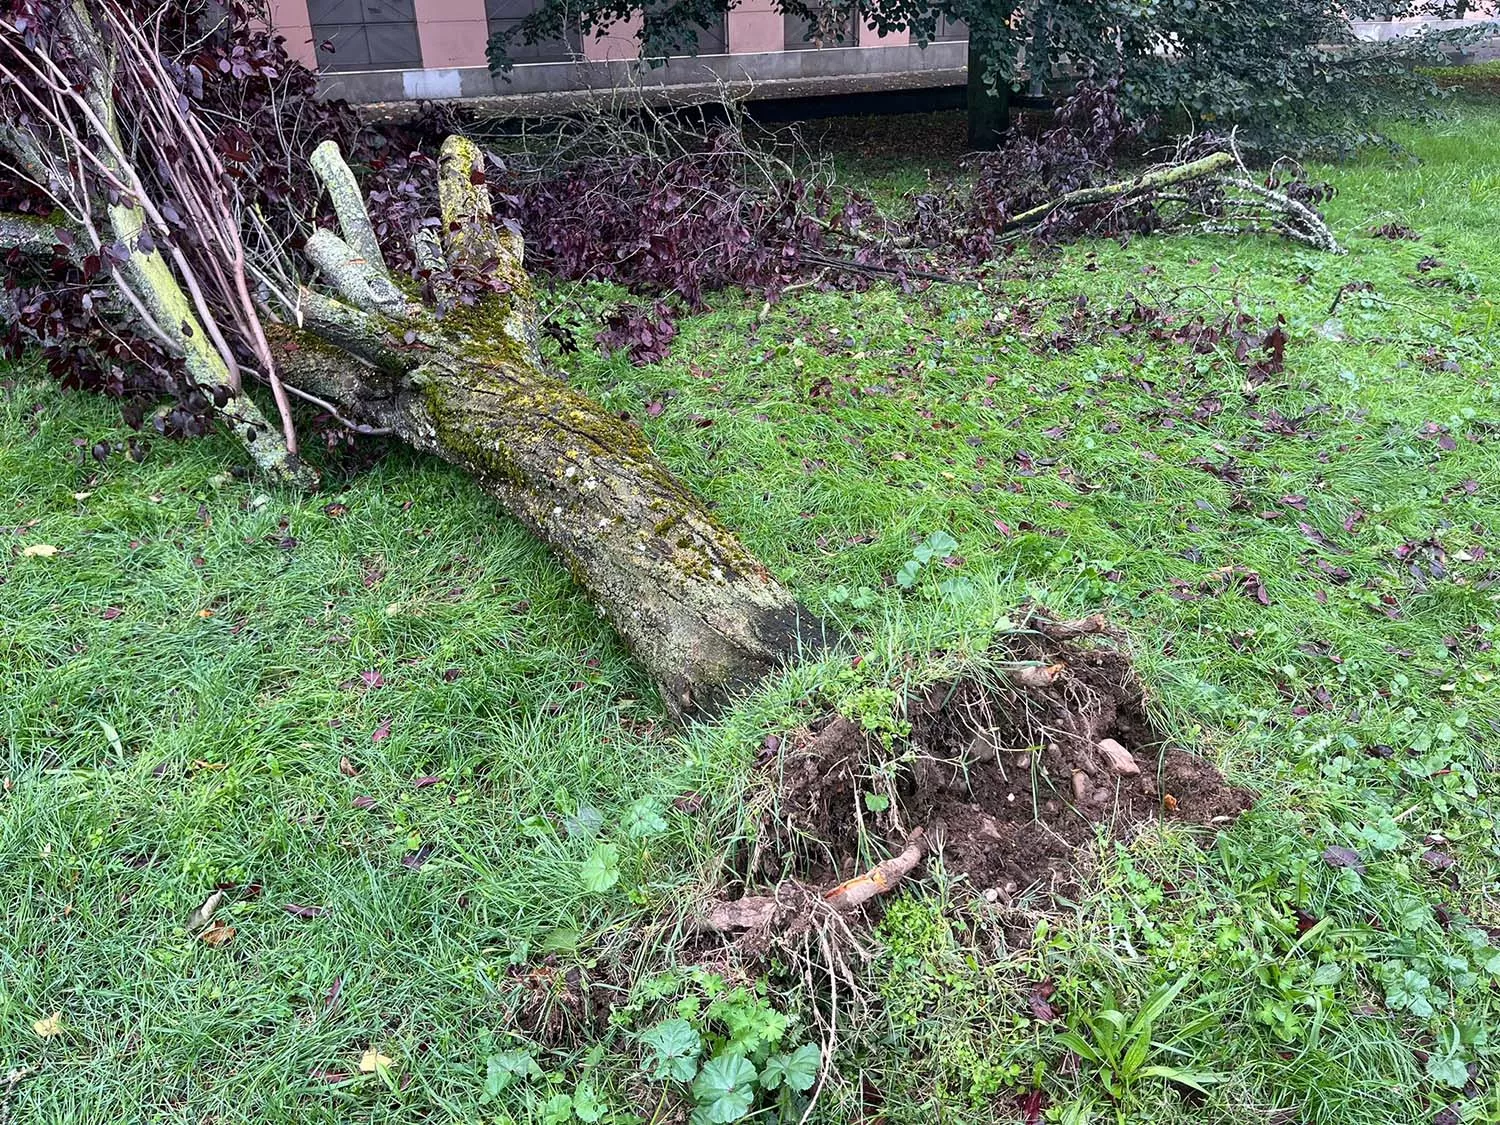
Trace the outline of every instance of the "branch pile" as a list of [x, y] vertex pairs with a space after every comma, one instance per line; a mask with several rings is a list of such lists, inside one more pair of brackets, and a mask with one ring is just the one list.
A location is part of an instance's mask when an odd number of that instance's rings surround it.
[[[315, 231], [337, 223], [310, 157], [318, 140], [334, 140], [366, 174], [370, 219], [366, 258], [379, 254], [446, 314], [504, 290], [504, 276], [480, 262], [463, 269], [424, 251], [436, 234], [438, 131], [431, 120], [406, 129], [359, 127], [346, 107], [316, 102], [312, 76], [255, 27], [256, 4], [237, 0], [217, 24], [205, 5], [163, 6], [136, 0], [0, 0], [0, 251], [10, 267], [0, 300], [11, 324], [4, 344], [12, 355], [39, 345], [60, 380], [124, 396], [134, 425], [163, 397], [152, 424], [166, 435], [203, 433], [215, 416], [235, 429], [263, 474], [309, 485], [290, 405], [299, 396], [346, 430], [369, 432], [311, 390], [284, 378], [267, 344], [270, 324], [299, 317], [299, 293], [317, 265]], [[1278, 174], [1257, 178], [1229, 145], [1180, 150], [1169, 163], [1126, 178], [1117, 169], [1140, 146], [1142, 126], [1127, 119], [1115, 84], [1082, 87], [1047, 132], [974, 159], [961, 183], [911, 196], [899, 217], [885, 215], [786, 135], [756, 134], [731, 103], [724, 124], [681, 113], [666, 117], [618, 102], [572, 122], [544, 122], [515, 140], [471, 130], [487, 151], [475, 174], [503, 223], [526, 236], [530, 271], [559, 278], [609, 280], [653, 300], [615, 313], [600, 342], [627, 348], [639, 363], [659, 358], [674, 332], [672, 301], [697, 309], [710, 292], [736, 286], [773, 300], [793, 284], [859, 289], [882, 277], [900, 284], [973, 279], [1019, 244], [1175, 230], [1275, 233], [1332, 252], [1338, 245], [1316, 212], [1321, 190]], [[246, 379], [266, 385], [275, 410], [269, 419], [244, 387]]]

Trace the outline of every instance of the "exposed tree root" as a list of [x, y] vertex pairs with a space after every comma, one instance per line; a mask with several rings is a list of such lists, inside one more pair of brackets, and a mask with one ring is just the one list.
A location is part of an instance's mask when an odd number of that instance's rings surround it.
[[[821, 893], [822, 903], [835, 912], [847, 915], [877, 897], [893, 890], [920, 864], [928, 849], [924, 831], [919, 827], [912, 832], [908, 844], [900, 854], [877, 865], [864, 873]], [[710, 931], [725, 933], [767, 928], [791, 903], [782, 895], [790, 886], [771, 896], [748, 896], [735, 901], [716, 904], [708, 913], [703, 926]], [[788, 897], [803, 900], [797, 905], [810, 910], [816, 903], [813, 890], [800, 886]]]

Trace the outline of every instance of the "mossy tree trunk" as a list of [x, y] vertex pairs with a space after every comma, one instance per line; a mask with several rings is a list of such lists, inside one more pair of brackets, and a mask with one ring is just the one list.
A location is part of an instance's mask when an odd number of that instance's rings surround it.
[[461, 272], [475, 267], [497, 272], [508, 291], [439, 319], [396, 286], [379, 257], [354, 179], [332, 144], [321, 147], [313, 162], [334, 200], [344, 237], [320, 230], [308, 243], [308, 253], [339, 298], [303, 290], [301, 328], [284, 325], [273, 333], [279, 364], [289, 382], [327, 397], [356, 418], [467, 470], [487, 493], [554, 549], [657, 681], [670, 708], [678, 714], [706, 713], [781, 663], [821, 651], [830, 640], [824, 628], [652, 453], [641, 431], [547, 373], [538, 353], [530, 282], [523, 268], [521, 239], [493, 224], [478, 149], [462, 138], [449, 138], [440, 161], [442, 247], [432, 239], [422, 247], [426, 262]]

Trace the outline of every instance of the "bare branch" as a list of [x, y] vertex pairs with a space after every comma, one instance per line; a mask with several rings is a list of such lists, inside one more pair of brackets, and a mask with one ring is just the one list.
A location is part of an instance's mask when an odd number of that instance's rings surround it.
[[326, 140], [317, 146], [311, 157], [311, 166], [327, 190], [338, 218], [344, 241], [360, 257], [371, 270], [387, 274], [386, 264], [357, 181], [334, 141]]

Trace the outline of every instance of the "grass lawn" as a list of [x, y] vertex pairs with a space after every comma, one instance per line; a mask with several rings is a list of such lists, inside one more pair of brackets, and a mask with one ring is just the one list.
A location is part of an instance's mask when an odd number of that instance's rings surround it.
[[[1349, 254], [1324, 257], [1272, 239], [1170, 238], [1078, 246], [1022, 263], [985, 288], [799, 294], [770, 309], [730, 294], [685, 324], [668, 362], [644, 369], [595, 354], [566, 360], [578, 384], [641, 420], [659, 452], [809, 604], [855, 631], [864, 657], [796, 670], [714, 724], [674, 730], [645, 679], [558, 565], [454, 471], [395, 449], [371, 466], [331, 457], [327, 492], [303, 499], [236, 478], [230, 441], [153, 442], [143, 463], [88, 450], [130, 436], [110, 402], [61, 392], [24, 366], [5, 375], [0, 408], [0, 902], [0, 1096], [17, 1122], [658, 1122], [701, 1119], [799, 1120], [837, 996], [834, 1065], [814, 1108], [815, 1121], [1500, 1122], [1489, 1038], [1500, 966], [1493, 744], [1500, 733], [1499, 522], [1500, 108], [1472, 101], [1408, 140], [1410, 151], [1321, 170], [1340, 190], [1326, 209]], [[871, 701], [984, 660], [1025, 599], [1067, 614], [1105, 611], [1127, 631], [1158, 727], [1260, 795], [1254, 809], [1216, 836], [1167, 823], [1079, 853], [1076, 896], [987, 902], [932, 864], [888, 905], [847, 980], [818, 980], [777, 959], [756, 976], [678, 926], [689, 904], [711, 896], [766, 789], [756, 753], [839, 700]], [[1097, 328], [1134, 298], [1219, 321], [1238, 307], [1263, 330], [1286, 317], [1286, 368], [1252, 389], [1230, 343], [1202, 350]], [[908, 590], [891, 581], [925, 536], [951, 534], [961, 566], [922, 568]], [[216, 886], [225, 890], [206, 941], [187, 923]], [[921, 183], [920, 163], [868, 170], [881, 185]], [[1111, 1033], [1146, 1010], [1137, 1052]], [[36, 1068], [6, 1093], [8, 1068]]]

